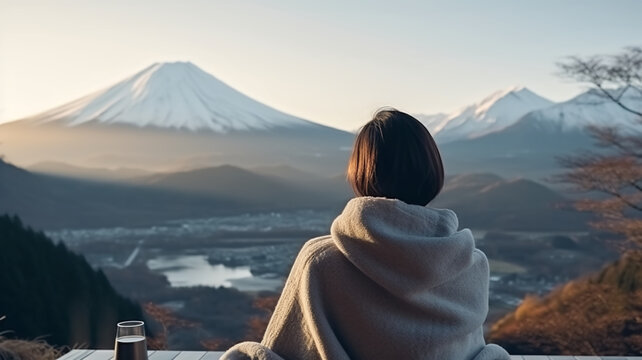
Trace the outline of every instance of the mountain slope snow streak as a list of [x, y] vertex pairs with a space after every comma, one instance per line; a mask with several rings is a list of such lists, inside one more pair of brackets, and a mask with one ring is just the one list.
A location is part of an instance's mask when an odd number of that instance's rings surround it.
[[122, 124], [140, 127], [153, 127], [188, 130], [209, 130], [219, 133], [248, 130], [267, 130], [278, 127], [308, 127], [316, 124], [284, 113], [256, 101], [232, 88], [189, 62], [176, 62], [172, 63], [157, 63], [110, 87], [37, 115], [27, 120], [34, 124], [57, 123], [72, 127], [87, 124]]

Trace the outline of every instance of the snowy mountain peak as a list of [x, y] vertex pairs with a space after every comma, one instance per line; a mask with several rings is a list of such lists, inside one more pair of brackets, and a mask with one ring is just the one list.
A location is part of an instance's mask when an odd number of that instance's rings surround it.
[[155, 63], [145, 69], [136, 76], [136, 80], [132, 85], [132, 91], [136, 97], [144, 95], [146, 91], [152, 88], [164, 85], [178, 85], [188, 79], [191, 72], [202, 72], [202, 70], [190, 62], [167, 62], [163, 63]]
[[523, 86], [519, 85], [515, 85], [504, 89], [498, 90], [492, 93], [481, 101], [480, 103], [494, 102], [505, 96], [522, 92], [527, 93], [532, 93], [530, 90]]
[[110, 87], [24, 120], [35, 124], [56, 123], [71, 127], [87, 124], [122, 124], [140, 127], [152, 127], [191, 130], [209, 130], [220, 133], [241, 130], [265, 130], [278, 127], [314, 126], [315, 124], [279, 111], [256, 101], [232, 88], [190, 62], [170, 62], [154, 64]]
[[476, 104], [477, 106], [477, 112], [482, 113], [480, 112], [486, 111], [495, 104], [500, 101], [508, 101], [504, 99], [513, 100], [527, 99], [534, 97], [540, 97], [528, 89], [522, 86], [514, 86], [509, 88], [502, 90], [497, 91], [485, 98], [480, 102]]
[[497, 91], [475, 104], [467, 106], [446, 116], [439, 114], [430, 116], [419, 116], [421, 120], [425, 120], [425, 124], [438, 140], [445, 142], [469, 138], [473, 138], [501, 130], [513, 124], [528, 112], [550, 106], [554, 103], [540, 96], [523, 86], [516, 86]]

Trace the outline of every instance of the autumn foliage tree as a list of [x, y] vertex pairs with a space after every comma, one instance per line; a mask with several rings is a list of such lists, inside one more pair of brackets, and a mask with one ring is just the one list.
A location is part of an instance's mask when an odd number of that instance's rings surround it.
[[168, 348], [168, 339], [171, 330], [183, 328], [192, 328], [198, 326], [198, 324], [178, 317], [175, 313], [166, 307], [160, 306], [151, 302], [147, 302], [144, 306], [144, 311], [148, 317], [160, 326], [160, 331], [155, 336], [147, 338], [147, 344], [149, 349], [160, 350], [164, 350]]
[[577, 209], [594, 213], [598, 217], [591, 225], [598, 229], [617, 234], [622, 240], [617, 243], [624, 256], [597, 273], [569, 282], [542, 298], [528, 296], [517, 309], [493, 324], [488, 339], [505, 347], [509, 352], [523, 354], [620, 355], [638, 354], [642, 352], [642, 102], [642, 48], [632, 47], [612, 56], [596, 56], [587, 58], [571, 57], [559, 65], [563, 75], [574, 80], [591, 84], [597, 94], [621, 109], [624, 117], [638, 119], [630, 123], [614, 118], [612, 124], [604, 126], [592, 125], [587, 129], [598, 145], [595, 151], [565, 157], [560, 160], [567, 170], [556, 179], [588, 194], [575, 204]]
[[250, 318], [247, 325], [248, 329], [246, 335], [246, 340], [251, 341], [256, 341], [260, 342], [262, 339], [268, 324], [271, 318], [279, 298], [278, 296], [263, 296], [255, 299], [253, 303], [253, 307], [261, 312], [261, 314], [253, 316]]
[[592, 193], [592, 197], [576, 202], [576, 208], [581, 211], [588, 211], [596, 214], [598, 219], [591, 224], [595, 228], [622, 235], [624, 240], [619, 245], [620, 250], [629, 254], [638, 253], [642, 245], [642, 47], [631, 47], [613, 56], [571, 57], [564, 62], [558, 64], [562, 75], [576, 81], [589, 84], [595, 89], [595, 93], [618, 106], [623, 114], [628, 113], [639, 117], [638, 121], [627, 125], [614, 118], [612, 124], [605, 126], [591, 125], [586, 129], [596, 142], [599, 150], [579, 155], [568, 156], [561, 158], [561, 163], [568, 171], [558, 176], [558, 180], [571, 185], [583, 192]]

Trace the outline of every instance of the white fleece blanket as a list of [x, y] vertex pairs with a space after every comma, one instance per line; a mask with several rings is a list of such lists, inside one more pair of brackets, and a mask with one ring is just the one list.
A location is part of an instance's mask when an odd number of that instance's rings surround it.
[[310, 240], [302, 249], [294, 264], [272, 318], [261, 343], [246, 342], [236, 345], [225, 353], [223, 360], [255, 359], [259, 360], [338, 359], [420, 359], [459, 360], [506, 360], [510, 357], [500, 346], [484, 344], [482, 325], [488, 312], [488, 262], [484, 254], [476, 248], [472, 234], [467, 228], [458, 232], [458, 219], [453, 211], [406, 204], [397, 200], [359, 196], [349, 202], [343, 212], [332, 224], [331, 235]]

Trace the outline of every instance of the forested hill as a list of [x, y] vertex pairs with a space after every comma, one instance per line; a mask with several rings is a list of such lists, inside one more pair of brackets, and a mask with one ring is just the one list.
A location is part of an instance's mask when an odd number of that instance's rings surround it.
[[28, 228], [16, 217], [4, 215], [0, 217], [0, 317], [7, 316], [0, 323], [0, 332], [10, 331], [3, 336], [23, 338], [42, 337], [52, 345], [83, 345], [93, 348], [113, 348], [116, 323], [121, 320], [142, 319], [142, 310], [138, 305], [116, 293], [102, 272], [92, 269], [84, 257], [71, 252], [61, 243], [55, 244], [41, 232], [36, 232]]

